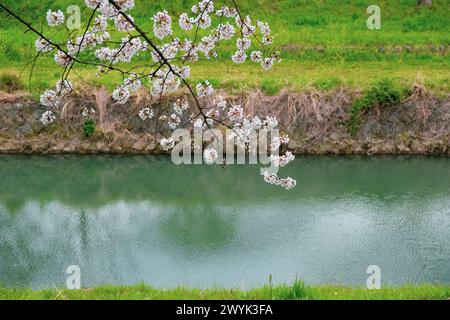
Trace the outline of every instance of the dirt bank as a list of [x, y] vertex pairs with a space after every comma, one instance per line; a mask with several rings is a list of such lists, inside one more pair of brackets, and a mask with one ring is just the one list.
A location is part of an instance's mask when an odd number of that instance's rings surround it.
[[[276, 96], [266, 96], [260, 90], [228, 98], [244, 106], [248, 114], [256, 113], [260, 116], [270, 115], [279, 117], [282, 130], [292, 136], [289, 148], [298, 154], [405, 154], [450, 155], [450, 97], [438, 98], [420, 86], [412, 89], [406, 98], [396, 105], [384, 106], [376, 106], [362, 113], [357, 132], [348, 129], [353, 101], [362, 93], [341, 89], [330, 92], [308, 91], [297, 93], [282, 92]], [[131, 102], [123, 106], [114, 105], [105, 91], [95, 90], [72, 96], [65, 101], [59, 121], [46, 128], [38, 121], [45, 109], [27, 96], [13, 95], [0, 93], [0, 153], [50, 154], [71, 153], [87, 154], [98, 153], [160, 154], [161, 150], [154, 139], [167, 129], [161, 128], [156, 135], [154, 122], [150, 121], [142, 122], [138, 116], [138, 111], [145, 106], [156, 106], [149, 97], [142, 95], [135, 96]], [[99, 128], [92, 137], [86, 138], [83, 133], [83, 124], [86, 119], [81, 116], [83, 108], [96, 109], [94, 118]], [[175, 97], [169, 97], [166, 103], [157, 106], [165, 109]]]

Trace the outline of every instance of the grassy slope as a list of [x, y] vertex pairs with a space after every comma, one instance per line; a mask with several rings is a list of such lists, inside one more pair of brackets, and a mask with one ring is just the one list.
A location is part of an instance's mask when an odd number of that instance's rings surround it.
[[[269, 93], [274, 93], [282, 87], [290, 87], [296, 89], [312, 86], [322, 89], [328, 89], [341, 85], [365, 88], [385, 77], [393, 78], [399, 84], [407, 85], [419, 78], [430, 88], [444, 93], [450, 90], [450, 59], [448, 53], [444, 55], [430, 50], [429, 46], [450, 45], [450, 19], [449, 0], [435, 0], [432, 9], [416, 7], [416, 0], [378, 1], [382, 11], [382, 30], [372, 32], [366, 28], [366, 9], [370, 1], [356, 0], [318, 0], [314, 1], [298, 0], [242, 0], [243, 13], [251, 13], [253, 17], [270, 22], [276, 41], [284, 56], [284, 62], [269, 73], [252, 64], [230, 67], [230, 62], [201, 62], [193, 70], [193, 79], [211, 79], [216, 83], [228, 88], [242, 89], [260, 87]], [[33, 43], [36, 37], [30, 33], [23, 34], [23, 27], [8, 19], [1, 19], [0, 24], [0, 72], [18, 73], [34, 55]], [[4, 0], [6, 4], [22, 14], [37, 27], [49, 31], [45, 26], [45, 13], [47, 9], [63, 9], [72, 4], [80, 4], [84, 9], [83, 0], [62, 0], [24, 1]], [[150, 16], [156, 11], [165, 7], [174, 15], [187, 10], [195, 1], [189, 0], [165, 0], [150, 3], [142, 0], [136, 0], [136, 7], [132, 12], [138, 22], [147, 29], [151, 28]], [[33, 80], [33, 87], [40, 89], [52, 86], [59, 75], [57, 67], [48, 58], [40, 59]], [[396, 46], [413, 46], [416, 52], [395, 53], [392, 49]], [[92, 69], [82, 69], [79, 74], [84, 78], [96, 80]], [[223, 58], [229, 58], [232, 48], [228, 46]], [[28, 67], [22, 77], [27, 82]], [[384, 48], [387, 53], [379, 53], [380, 46]], [[110, 79], [108, 85], [112, 87], [115, 79]], [[84, 11], [83, 17], [88, 17], [88, 12]], [[55, 31], [49, 30], [56, 36]]]
[[291, 286], [264, 287], [247, 291], [219, 289], [208, 289], [208, 290], [180, 288], [169, 290], [160, 290], [144, 285], [139, 285], [127, 287], [111, 286], [105, 286], [93, 289], [75, 290], [61, 290], [54, 289], [35, 291], [28, 289], [0, 289], [0, 299], [13, 300], [25, 299], [30, 300], [36, 299], [41, 300], [55, 299], [96, 300], [114, 300], [118, 299], [133, 300], [165, 300], [169, 299], [184, 300], [200, 300], [204, 299], [223, 300], [251, 300], [255, 299], [270, 300], [293, 300], [298, 299], [331, 300], [349, 299], [354, 300], [374, 300], [378, 299], [387, 300], [441, 300], [450, 298], [450, 287], [433, 285], [408, 286], [385, 288], [378, 290], [368, 290], [364, 288], [358, 288], [334, 286], [304, 286], [300, 281]]

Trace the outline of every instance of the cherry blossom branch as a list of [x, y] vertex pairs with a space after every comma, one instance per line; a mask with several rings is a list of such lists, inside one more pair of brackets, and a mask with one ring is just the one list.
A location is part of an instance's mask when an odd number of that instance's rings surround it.
[[[279, 54], [267, 53], [272, 40], [268, 24], [258, 21], [254, 25], [249, 16], [243, 17], [236, 0], [231, 0], [232, 7], [226, 6], [230, 0], [222, 0], [222, 8], [215, 10], [213, 0], [201, 0], [191, 8], [194, 18], [187, 13], [180, 14], [178, 21], [181, 29], [188, 31], [194, 29], [194, 36], [192, 40], [188, 38], [181, 42], [172, 32], [172, 17], [165, 11], [155, 13], [153, 33], [144, 31], [127, 11], [134, 7], [134, 0], [85, 0], [86, 5], [93, 10], [81, 36], [77, 37], [80, 32], [67, 30], [68, 40], [65, 45], [53, 41], [3, 4], [0, 3], [0, 7], [39, 37], [35, 44], [38, 53], [32, 64], [32, 71], [39, 56], [56, 49], [54, 59], [62, 68], [61, 78], [56, 85], [56, 90], [45, 90], [40, 99], [42, 105], [52, 108], [58, 113], [58, 107], [64, 94], [73, 89], [68, 77], [72, 72], [79, 76], [75, 69], [77, 65], [97, 66], [99, 75], [117, 72], [122, 76], [122, 81], [112, 93], [112, 98], [118, 105], [127, 103], [131, 95], [142, 87], [148, 88], [152, 97], [160, 97], [155, 124], [155, 137], [158, 139], [160, 121], [164, 121], [170, 129], [175, 130], [187, 117], [188, 121], [184, 126], [191, 125], [195, 128], [206, 128], [211, 129], [215, 127], [232, 129], [233, 135], [249, 150], [249, 130], [258, 129], [270, 130], [278, 126], [278, 121], [270, 116], [263, 120], [256, 115], [245, 115], [243, 106], [231, 104], [220, 96], [213, 98], [214, 89], [208, 81], [198, 83], [195, 88], [187, 79], [190, 73], [189, 61], [193, 63], [201, 59], [221, 59], [217, 51], [222, 42], [236, 38], [237, 51], [230, 58], [236, 65], [250, 60], [268, 70], [281, 58]], [[166, 94], [178, 91], [182, 87], [186, 87], [187, 95], [173, 103], [172, 110], [163, 110], [170, 115], [162, 114], [163, 100]], [[128, 70], [116, 63], [129, 63], [140, 53], [149, 54], [154, 63], [147, 63], [131, 66]], [[48, 10], [47, 21], [50, 27], [63, 25], [65, 18], [63, 12]], [[292, 179], [281, 179], [274, 175], [264, 175], [266, 182], [290, 188], [296, 184]], [[108, 30], [108, 23], [112, 19], [118, 32], [126, 32], [127, 36], [119, 41], [112, 40]], [[140, 110], [138, 116], [144, 121], [154, 118], [154, 111], [147, 107]], [[56, 120], [51, 109], [42, 114], [41, 122], [46, 126]], [[173, 139], [163, 137], [159, 140], [163, 149], [168, 150], [173, 146]], [[96, 60], [88, 58], [80, 58], [81, 52], [88, 49], [95, 49]], [[287, 154], [270, 160], [285, 165], [294, 158]], [[216, 150], [206, 149], [205, 156], [210, 160], [218, 155]], [[275, 149], [289, 141], [286, 137], [272, 143]], [[254, 38], [253, 46], [258, 45], [263, 49], [251, 52], [249, 60], [247, 55], [252, 45]], [[196, 111], [192, 114], [186, 114], [193, 100]], [[211, 31], [200, 39], [200, 29]], [[213, 27], [212, 19], [218, 17], [217, 26]], [[169, 38], [169, 43], [161, 43], [164, 38]], [[108, 47], [109, 43], [117, 46]]]

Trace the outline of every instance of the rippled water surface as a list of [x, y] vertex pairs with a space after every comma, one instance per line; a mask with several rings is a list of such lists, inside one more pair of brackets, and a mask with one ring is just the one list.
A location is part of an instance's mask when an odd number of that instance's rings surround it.
[[309, 283], [328, 283], [365, 285], [368, 265], [379, 265], [384, 283], [395, 284], [414, 282], [450, 283], [450, 158], [387, 157], [375, 158], [313, 157], [301, 158], [281, 173], [298, 179], [298, 188], [287, 192], [262, 182], [258, 168], [250, 166], [209, 167], [205, 166], [173, 166], [168, 158], [135, 156], [42, 157], [0, 156], [0, 284], [9, 287], [46, 288], [65, 285], [66, 277], [65, 270], [70, 265], [79, 265], [82, 272], [82, 285], [86, 287], [102, 284], [130, 284], [145, 282], [160, 287], [183, 285], [195, 287], [217, 286], [247, 288], [267, 283], [270, 274], [276, 283], [290, 282], [297, 277]]

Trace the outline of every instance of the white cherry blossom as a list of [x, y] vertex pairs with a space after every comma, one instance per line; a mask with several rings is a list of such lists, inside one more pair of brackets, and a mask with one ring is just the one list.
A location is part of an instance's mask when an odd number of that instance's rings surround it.
[[153, 32], [155, 36], [159, 39], [163, 39], [167, 36], [171, 35], [172, 34], [172, 30], [171, 26], [172, 20], [170, 16], [167, 11], [162, 11], [164, 12], [159, 12], [154, 15], [153, 19], [154, 23]]
[[154, 111], [152, 109], [148, 108], [144, 108], [139, 111], [138, 115], [142, 121], [149, 120], [147, 119], [152, 119], [154, 116]]
[[219, 156], [217, 150], [213, 148], [207, 148], [204, 152], [204, 158], [206, 163], [208, 164], [212, 164], [217, 160]]
[[125, 104], [128, 100], [129, 99], [131, 94], [129, 90], [126, 88], [122, 86], [120, 86], [115, 90], [113, 91], [112, 98], [119, 104]]
[[212, 86], [208, 80], [207, 80], [203, 83], [198, 83], [196, 87], [198, 96], [201, 97], [205, 97], [210, 96], [212, 95], [214, 90]]
[[49, 52], [53, 50], [53, 48], [50, 43], [47, 40], [40, 38], [38, 39], [37, 39], [35, 43], [35, 47], [38, 52], [45, 53]]
[[46, 18], [47, 18], [47, 22], [49, 26], [53, 27], [58, 26], [63, 24], [65, 19], [64, 13], [60, 10], [56, 11], [48, 10]]
[[44, 126], [47, 126], [55, 121], [56, 117], [51, 110], [49, 110], [45, 112], [41, 115], [40, 121]]
[[40, 102], [43, 106], [50, 107], [54, 107], [58, 105], [60, 100], [60, 98], [56, 91], [52, 90], [46, 90], [40, 97]]
[[168, 151], [174, 148], [175, 144], [175, 141], [171, 138], [163, 138], [160, 140], [160, 144], [161, 146], [164, 151]]
[[242, 107], [239, 105], [229, 108], [231, 109], [228, 112], [228, 116], [229, 120], [233, 122], [237, 122], [242, 120], [244, 116], [244, 112]]

